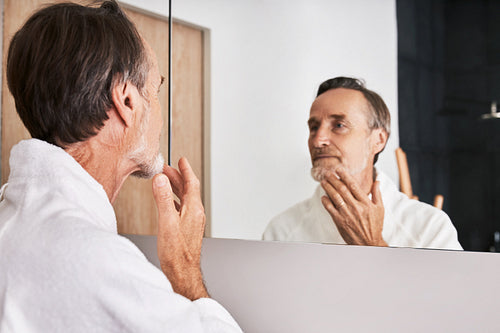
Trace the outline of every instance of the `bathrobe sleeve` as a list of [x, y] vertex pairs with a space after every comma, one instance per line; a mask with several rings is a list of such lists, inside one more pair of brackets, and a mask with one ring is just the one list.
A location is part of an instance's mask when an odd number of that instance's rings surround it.
[[[150, 263], [135, 245], [126, 238], [107, 232], [92, 232], [86, 237], [85, 228], [69, 242], [64, 242], [52, 248], [56, 256], [60, 256], [64, 252], [64, 258], [51, 262], [56, 263], [52, 269], [54, 276], [72, 275], [57, 282], [57, 291], [49, 293], [56, 297], [59, 292], [61, 303], [48, 300], [45, 305], [61, 307], [61, 311], [47, 308], [47, 315], [63, 314], [66, 318], [45, 318], [45, 320], [62, 321], [84, 323], [77, 331], [88, 332], [104, 331], [109, 332], [241, 332], [240, 328], [228, 312], [215, 300], [207, 298], [192, 301], [174, 292], [166, 276], [156, 267]], [[56, 327], [65, 327], [61, 324]]]

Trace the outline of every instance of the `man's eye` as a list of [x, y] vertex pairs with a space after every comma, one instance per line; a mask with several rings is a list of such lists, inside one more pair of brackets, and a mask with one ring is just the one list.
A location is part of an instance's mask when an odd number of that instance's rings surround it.
[[342, 130], [342, 131], [346, 129], [346, 128], [345, 124], [341, 123], [335, 123], [332, 130], [336, 131], [341, 130]]

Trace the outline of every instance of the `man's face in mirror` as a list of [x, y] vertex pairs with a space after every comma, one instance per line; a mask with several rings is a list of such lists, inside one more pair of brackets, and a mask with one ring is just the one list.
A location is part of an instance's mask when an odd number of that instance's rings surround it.
[[343, 166], [350, 173], [361, 179], [372, 173], [374, 152], [372, 133], [368, 126], [368, 103], [362, 93], [351, 89], [337, 88], [325, 92], [316, 98], [311, 107], [308, 124], [310, 133], [308, 142], [312, 163], [311, 173], [315, 180], [321, 181], [328, 172], [334, 172], [339, 166]]

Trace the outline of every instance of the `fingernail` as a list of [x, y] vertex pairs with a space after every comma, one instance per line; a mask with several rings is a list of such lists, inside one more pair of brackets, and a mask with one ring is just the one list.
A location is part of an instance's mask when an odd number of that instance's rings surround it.
[[163, 187], [167, 185], [167, 177], [163, 174], [156, 177], [155, 185], [158, 187]]

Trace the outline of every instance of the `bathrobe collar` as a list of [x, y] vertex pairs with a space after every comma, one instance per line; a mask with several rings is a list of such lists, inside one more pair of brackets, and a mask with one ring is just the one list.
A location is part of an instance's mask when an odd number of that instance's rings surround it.
[[51, 191], [58, 192], [67, 200], [72, 202], [93, 217], [92, 221], [98, 226], [112, 232], [117, 233], [116, 218], [113, 208], [103, 187], [69, 154], [59, 147], [37, 139], [22, 140], [12, 148], [9, 161], [11, 170], [7, 186], [26, 186], [25, 191], [29, 191], [30, 186], [47, 186]]

